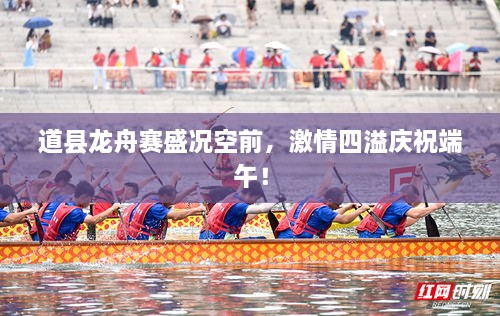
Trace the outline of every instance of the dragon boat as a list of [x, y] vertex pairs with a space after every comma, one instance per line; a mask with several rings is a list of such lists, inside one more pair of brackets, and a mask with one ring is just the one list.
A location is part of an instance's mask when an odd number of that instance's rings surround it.
[[492, 255], [500, 253], [500, 237], [467, 237], [462, 239], [458, 238], [370, 239], [319, 239], [297, 240], [278, 240], [274, 239], [262, 240], [242, 239], [238, 240], [180, 241], [149, 241], [145, 242], [129, 241], [107, 241], [46, 242], [41, 245], [35, 242], [16, 242], [0, 243], [0, 264], [36, 264], [53, 263], [57, 264], [72, 263], [99, 264], [248, 264], [275, 263], [314, 263], [355, 260], [392, 259], [398, 258], [432, 256], [480, 255]]

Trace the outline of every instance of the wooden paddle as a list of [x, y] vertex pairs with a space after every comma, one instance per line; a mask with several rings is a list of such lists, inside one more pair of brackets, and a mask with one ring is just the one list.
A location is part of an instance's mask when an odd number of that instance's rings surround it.
[[[20, 210], [22, 213], [24, 210], [24, 209], [16, 193], [14, 197], [16, 201], [16, 203], [17, 203]], [[27, 219], [26, 223], [28, 227], [28, 232], [31, 232], [32, 228], [32, 227], [31, 223], [29, 219]]]
[[[444, 206], [441, 208], [445, 214], [455, 230], [460, 238], [463, 239], [463, 238], [460, 232], [449, 215]], [[429, 180], [423, 170], [422, 168], [421, 172], [424, 177], [426, 182], [427, 182], [431, 189], [437, 200], [441, 200], [440, 199], [434, 187], [429, 181]]]
[[203, 201], [204, 201], [201, 195], [199, 188], [198, 184], [196, 187], [196, 193], [201, 204], [202, 203], [204, 207], [204, 209], [201, 214], [203, 219], [205, 228], [206, 234], [208, 240], [210, 239], [209, 234], [209, 227], [208, 220], [206, 215], [208, 211], [206, 205]]
[[139, 152], [143, 159], [146, 163], [151, 171], [157, 178], [161, 186], [164, 186], [164, 184], [154, 169], [146, 158], [142, 152], [138, 149]]
[[[425, 221], [427, 233], [428, 237], [440, 237], [440, 234], [437, 225], [435, 221], [430, 214], [426, 216], [425, 217]], [[425, 207], [428, 207], [428, 201], [425, 190], [425, 187], [423, 187], [423, 196], [425, 204]], [[430, 184], [426, 182], [429, 187], [431, 185]]]
[[[117, 212], [119, 216], [121, 222], [122, 228], [124, 231], [125, 236], [125, 240], [128, 241], [128, 236], [126, 224], [122, 213], [120, 209], [117, 209]], [[118, 203], [120, 202], [113, 187], [112, 180], [109, 174], [109, 172], [106, 177], [107, 177], [108, 182], [110, 189], [112, 192], [113, 198], [116, 203]]]
[[209, 120], [203, 120], [202, 123], [204, 124], [208, 124], [212, 121], [217, 121], [219, 117], [231, 110], [235, 108], [234, 106], [231, 106], [224, 111], [214, 117]]
[[203, 158], [199, 152], [199, 156], [201, 160], [204, 165], [209, 171], [211, 174], [215, 174], [215, 173], [212, 169], [206, 162]]
[[[268, 161], [276, 186], [278, 190], [278, 199], [281, 199], [281, 204], [285, 212], [285, 216], [289, 222], [289, 226], [291, 227], [289, 218], [288, 217], [288, 211], [286, 207], [283, 198], [284, 200], [284, 195], [281, 189], [280, 183], [275, 171], [271, 158], [270, 156], [268, 160]], [[279, 221], [276, 216], [273, 212], [269, 211], [268, 214], [268, 219], [274, 235], [276, 239], [278, 235], [276, 229], [279, 225]]]
[[[96, 225], [94, 224], [87, 224], [87, 239], [90, 240], [96, 240]], [[85, 165], [82, 159], [77, 154], [77, 159], [80, 163], [81, 165], [85, 167]], [[89, 207], [89, 213], [92, 217], [93, 215], [93, 205], [92, 203]], [[99, 185], [98, 186], [100, 190], [104, 191], [102, 187]], [[93, 178], [92, 172], [91, 174], [91, 181], [95, 180]]]

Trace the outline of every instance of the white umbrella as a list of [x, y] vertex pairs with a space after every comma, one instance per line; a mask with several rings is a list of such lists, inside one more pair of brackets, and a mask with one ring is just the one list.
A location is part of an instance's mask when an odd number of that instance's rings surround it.
[[265, 44], [266, 49], [267, 48], [278, 49], [286, 50], [290, 50], [290, 48], [284, 44], [278, 41], [272, 41], [270, 42]]
[[202, 50], [209, 49], [225, 49], [227, 48], [217, 42], [207, 42], [200, 45], [200, 49]]
[[441, 51], [438, 49], [434, 47], [430, 46], [419, 47], [418, 51], [423, 53], [434, 54], [438, 55], [441, 54]]

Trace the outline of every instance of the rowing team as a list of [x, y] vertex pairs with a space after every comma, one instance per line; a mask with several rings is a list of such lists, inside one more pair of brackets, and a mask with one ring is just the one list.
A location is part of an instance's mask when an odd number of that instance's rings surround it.
[[[117, 238], [121, 240], [147, 240], [151, 238], [161, 239], [167, 227], [166, 223], [167, 219], [180, 220], [192, 215], [205, 214], [205, 223], [199, 235], [199, 239], [225, 239], [238, 238], [243, 225], [254, 218], [257, 214], [270, 212], [276, 203], [267, 203], [255, 204], [264, 194], [262, 187], [258, 181], [250, 181], [248, 187], [213, 200], [208, 211], [203, 205], [190, 209], [172, 211], [174, 205], [179, 199], [198, 190], [197, 184], [178, 194], [174, 185], [164, 185], [156, 192], [145, 196], [140, 203], [131, 204], [124, 210], [121, 223], [118, 227]], [[30, 231], [33, 240], [43, 239], [48, 241], [61, 240], [76, 240], [81, 224], [95, 225], [120, 209], [120, 203], [114, 203], [98, 215], [90, 215], [82, 210], [90, 205], [95, 195], [95, 187], [90, 183], [82, 180], [74, 189], [74, 194], [61, 200], [40, 204], [34, 203], [29, 210], [16, 213], [10, 213], [2, 209], [12, 202], [16, 194], [13, 188], [7, 185], [0, 186], [0, 227], [25, 222], [27, 215], [37, 214], [40, 219], [40, 225], [33, 226]], [[344, 224], [352, 222], [356, 217], [369, 210], [369, 206], [352, 204], [343, 205], [345, 192], [349, 192], [346, 184], [331, 188], [335, 163], [330, 161], [327, 170], [316, 193], [306, 197], [301, 201], [294, 204], [281, 221], [273, 230], [276, 238], [324, 238], [328, 229], [333, 222]], [[405, 228], [413, 224], [419, 219], [443, 207], [445, 203], [437, 203], [426, 206], [421, 205], [420, 193], [423, 189], [421, 165], [417, 165], [411, 183], [381, 198], [373, 210], [374, 216], [366, 216], [356, 228], [360, 238], [379, 238], [386, 234], [392, 237], [404, 237]], [[278, 202], [283, 203], [286, 198], [282, 195], [278, 195]], [[354, 207], [355, 212], [345, 213]]]

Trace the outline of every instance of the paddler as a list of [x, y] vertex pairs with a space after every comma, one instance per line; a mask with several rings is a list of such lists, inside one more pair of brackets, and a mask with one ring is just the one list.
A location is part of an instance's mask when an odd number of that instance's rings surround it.
[[[366, 211], [370, 207], [350, 204], [340, 207], [344, 200], [344, 194], [347, 187], [344, 183], [340, 188], [337, 187], [329, 188], [333, 178], [335, 162], [329, 160], [327, 170], [319, 187], [316, 193], [308, 196], [298, 203], [294, 203], [292, 207], [284, 218], [280, 222], [276, 230], [280, 239], [301, 238], [325, 238], [326, 233], [333, 222], [344, 224], [350, 223], [359, 215]], [[345, 212], [357, 207], [352, 213], [345, 214]]]
[[208, 222], [208, 231], [203, 228], [200, 233], [199, 239], [232, 239], [239, 238], [239, 234], [244, 223], [254, 218], [257, 214], [266, 213], [271, 210], [274, 205], [273, 203], [263, 203], [258, 205], [254, 205], [258, 199], [265, 196], [261, 185], [258, 181], [254, 180], [249, 182], [248, 188], [244, 188], [240, 191], [229, 195], [222, 201], [214, 205], [208, 214], [207, 220]]
[[195, 208], [172, 211], [172, 206], [197, 189], [197, 184], [182, 192], [177, 194], [174, 185], [167, 185], [160, 188], [156, 194], [149, 195], [139, 203], [133, 204], [127, 207], [123, 213], [127, 235], [126, 237], [122, 225], [118, 225], [117, 236], [118, 240], [147, 240], [151, 237], [158, 239], [163, 234], [163, 230], [166, 229], [166, 225], [161, 225], [165, 219], [180, 220], [193, 215], [199, 215], [204, 208], [202, 204]]
[[[426, 207], [421, 204], [421, 195], [418, 188], [422, 188], [422, 171], [423, 165], [417, 165], [410, 184], [403, 185], [400, 190], [393, 192], [382, 197], [376, 205], [373, 211], [385, 224], [387, 228], [387, 236], [396, 238], [413, 237], [404, 235], [405, 228], [412, 225], [420, 219], [433, 212], [445, 206], [445, 203], [435, 203]], [[384, 231], [377, 225], [371, 216], [366, 216], [356, 228], [359, 238], [380, 238], [385, 235]]]
[[[240, 162], [240, 160], [237, 154], [221, 153], [216, 153], [215, 166], [215, 172], [209, 174], [213, 179], [221, 181], [223, 187], [230, 187], [237, 191], [240, 187], [241, 181], [234, 179], [235, 173], [238, 166]], [[216, 148], [221, 148], [221, 146], [217, 146], [216, 138], [217, 139], [216, 133], [224, 131], [226, 127], [222, 125], [218, 125], [211, 128], [211, 144], [215, 151]]]
[[[61, 189], [68, 183], [71, 181], [72, 175], [69, 171], [69, 169], [77, 157], [77, 155], [75, 154], [66, 159], [61, 167], [58, 171], [43, 179], [46, 180], [45, 184], [41, 188], [38, 193], [32, 192], [34, 196], [36, 193], [36, 200], [42, 203], [51, 201], [54, 195], [58, 194]], [[27, 192], [26, 192], [21, 195], [21, 199], [29, 199]]]
[[95, 191], [91, 184], [85, 181], [82, 181], [76, 185], [73, 200], [63, 204], [59, 205], [48, 225], [47, 231], [44, 237], [45, 241], [64, 240], [76, 240], [82, 223], [94, 225], [104, 220], [113, 212], [120, 208], [120, 204], [116, 203], [100, 214], [95, 216], [89, 215], [82, 210], [89, 206], [95, 193]]
[[38, 210], [38, 205], [36, 204], [31, 208], [22, 212], [11, 213], [3, 209], [11, 204], [16, 194], [14, 190], [11, 186], [7, 185], [0, 185], [0, 227], [5, 227], [14, 225], [28, 221], [26, 217], [28, 215], [35, 214]]

